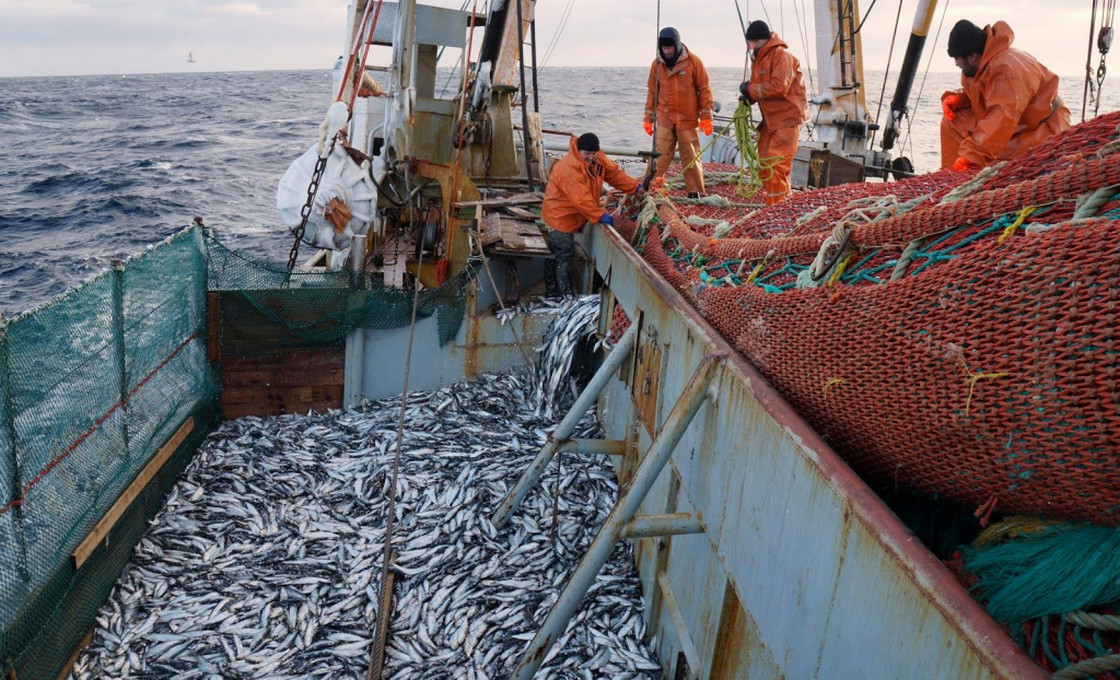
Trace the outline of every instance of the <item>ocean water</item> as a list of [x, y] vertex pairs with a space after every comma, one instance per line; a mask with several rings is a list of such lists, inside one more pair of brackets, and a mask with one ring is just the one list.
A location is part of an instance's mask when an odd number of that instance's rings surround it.
[[[274, 189], [288, 165], [315, 141], [330, 99], [331, 79], [328, 71], [254, 72], [0, 79], [0, 313], [11, 315], [48, 300], [100, 272], [116, 257], [128, 256], [182, 228], [200, 215], [227, 243], [268, 260], [284, 263], [292, 241], [278, 219]], [[642, 128], [647, 68], [549, 68], [540, 72], [540, 103], [545, 128], [597, 133], [604, 144], [645, 148], [650, 143]], [[930, 73], [899, 149], [913, 160], [918, 172], [937, 169], [940, 92], [957, 86], [957, 74]], [[710, 69], [714, 94], [728, 116], [735, 109], [742, 69]], [[1061, 93], [1080, 120], [1081, 80], [1065, 77]], [[868, 109], [874, 113], [878, 107], [883, 73], [868, 72]], [[1120, 103], [1107, 87], [1103, 111]], [[884, 116], [892, 94], [893, 82], [885, 93]], [[916, 83], [911, 101], [920, 93]]]

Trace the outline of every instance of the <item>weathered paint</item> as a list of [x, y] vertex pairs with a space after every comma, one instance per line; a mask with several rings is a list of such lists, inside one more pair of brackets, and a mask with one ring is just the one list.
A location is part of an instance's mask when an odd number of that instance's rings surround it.
[[[436, 315], [417, 321], [410, 378], [410, 391], [430, 390], [485, 373], [505, 372], [519, 365], [524, 366], [551, 321], [551, 317], [540, 315], [524, 315], [515, 317], [504, 325], [492, 314], [484, 313], [479, 315], [465, 315], [457, 335], [443, 347], [439, 347]], [[387, 330], [365, 330], [361, 337], [364, 361], [354, 363], [352, 352], [346, 366], [346, 380], [354, 380], [354, 394], [361, 398], [378, 399], [399, 395], [403, 384], [404, 366], [409, 333], [408, 327]], [[361, 378], [355, 377], [359, 366]]]
[[[648, 599], [648, 622], [667, 675], [677, 672], [682, 651], [695, 677], [804, 677], [1041, 678], [1045, 676], [942, 565], [749, 364], [706, 321], [611, 229], [597, 228], [586, 238], [597, 267], [628, 316], [656, 329], [667, 366], [660, 383], [660, 410], [676, 402], [702, 358], [713, 351], [728, 353], [711, 391], [714, 395], [682, 437], [665, 471], [646, 497], [642, 513], [702, 512], [706, 534], [641, 540], [637, 551], [640, 576]], [[600, 398], [599, 411], [608, 438], [636, 440], [638, 451], [647, 450], [651, 438], [636, 423], [630, 387], [615, 379]], [[669, 585], [671, 605], [665, 605], [664, 584]]]

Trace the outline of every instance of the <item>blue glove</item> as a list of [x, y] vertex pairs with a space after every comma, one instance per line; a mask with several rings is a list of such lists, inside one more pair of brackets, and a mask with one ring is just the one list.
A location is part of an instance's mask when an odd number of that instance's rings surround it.
[[600, 218], [599, 222], [613, 227], [614, 223], [613, 217], [608, 213], [604, 213], [602, 217]]

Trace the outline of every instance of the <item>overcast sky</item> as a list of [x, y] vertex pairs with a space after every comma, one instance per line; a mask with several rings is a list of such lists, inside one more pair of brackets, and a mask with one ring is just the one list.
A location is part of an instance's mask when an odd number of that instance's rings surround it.
[[[28, 76], [329, 68], [343, 49], [347, 0], [0, 0], [0, 76]], [[1016, 32], [1015, 46], [1031, 53], [1058, 74], [1082, 79], [1085, 67], [1091, 0], [959, 0], [949, 6], [930, 70], [948, 72], [954, 68], [943, 47], [952, 24], [965, 17], [982, 26], [1003, 18]], [[569, 17], [548, 66], [642, 66], [651, 63], [656, 27], [657, 0], [573, 0]], [[661, 25], [678, 27], [686, 44], [711, 67], [743, 67], [744, 44], [733, 0], [661, 0]], [[871, 11], [863, 30], [866, 70], [884, 70], [900, 0], [861, 1], [860, 13]], [[739, 0], [747, 19], [766, 18], [800, 57], [806, 53], [797, 18], [804, 6], [812, 13], [809, 0]], [[562, 19], [569, 0], [538, 0], [537, 21], [541, 58]], [[892, 69], [901, 63], [917, 0], [902, 0], [900, 28]], [[459, 7], [462, 0], [429, 0], [428, 4]], [[812, 40], [812, 16], [802, 25]], [[939, 6], [930, 41], [942, 16]], [[190, 51], [198, 63], [186, 63]]]

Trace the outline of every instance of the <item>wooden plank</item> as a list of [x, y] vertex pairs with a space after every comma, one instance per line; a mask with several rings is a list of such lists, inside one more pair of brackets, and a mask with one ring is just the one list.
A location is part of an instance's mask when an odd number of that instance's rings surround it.
[[288, 412], [297, 413], [306, 410], [308, 404], [325, 404], [332, 408], [341, 408], [342, 392], [342, 385], [323, 385], [317, 386], [286, 387], [282, 388], [264, 387], [235, 388], [223, 390], [221, 401], [224, 410], [227, 406], [260, 404], [285, 407]]
[[78, 570], [99, 545], [103, 541], [124, 512], [194, 429], [193, 416], [187, 418], [172, 437], [162, 446], [156, 454], [133, 480], [109, 510], [73, 552], [72, 557], [74, 569]]
[[[327, 398], [316, 400], [294, 401], [285, 401], [281, 399], [261, 399], [248, 403], [223, 403], [222, 408], [224, 416], [228, 419], [233, 419], [245, 416], [256, 416], [277, 415], [293, 413], [304, 413], [308, 411], [320, 411], [341, 408], [343, 388], [340, 386], [327, 389]], [[272, 395], [278, 398], [282, 395]]]
[[228, 371], [224, 372], [223, 389], [260, 386], [289, 387], [320, 385], [344, 385], [344, 369], [340, 368], [328, 370], [313, 368], [304, 370], [276, 372], [265, 370]]
[[228, 356], [221, 362], [225, 371], [241, 371], [266, 370], [278, 372], [291, 370], [295, 371], [315, 369], [326, 370], [331, 370], [345, 367], [345, 358], [343, 350], [333, 347], [318, 351], [301, 351], [281, 354], [254, 356]]
[[481, 229], [481, 240], [483, 247], [502, 240], [500, 230], [501, 218], [498, 213], [490, 213], [483, 218], [480, 223]]
[[207, 321], [208, 343], [208, 362], [219, 362], [221, 355], [221, 297], [219, 293], [215, 292], [207, 292]]
[[512, 197], [484, 199], [473, 201], [465, 201], [453, 203], [453, 209], [472, 208], [479, 206], [486, 208], [494, 208], [523, 205], [538, 204], [542, 202], [542, 197], [535, 194], [519, 194]]
[[[56, 679], [57, 680], [65, 680], [70, 674], [78, 658], [84, 649], [91, 643], [93, 635], [93, 628], [91, 628], [80, 641], [62, 668]], [[9, 676], [10, 680], [15, 680], [15, 674], [13, 669]]]
[[526, 209], [513, 206], [502, 208], [503, 211], [514, 217], [535, 222], [540, 216], [539, 214], [527, 209]]
[[504, 247], [515, 250], [542, 251], [548, 251], [548, 245], [535, 222], [530, 222], [505, 218], [501, 220], [500, 230]]

